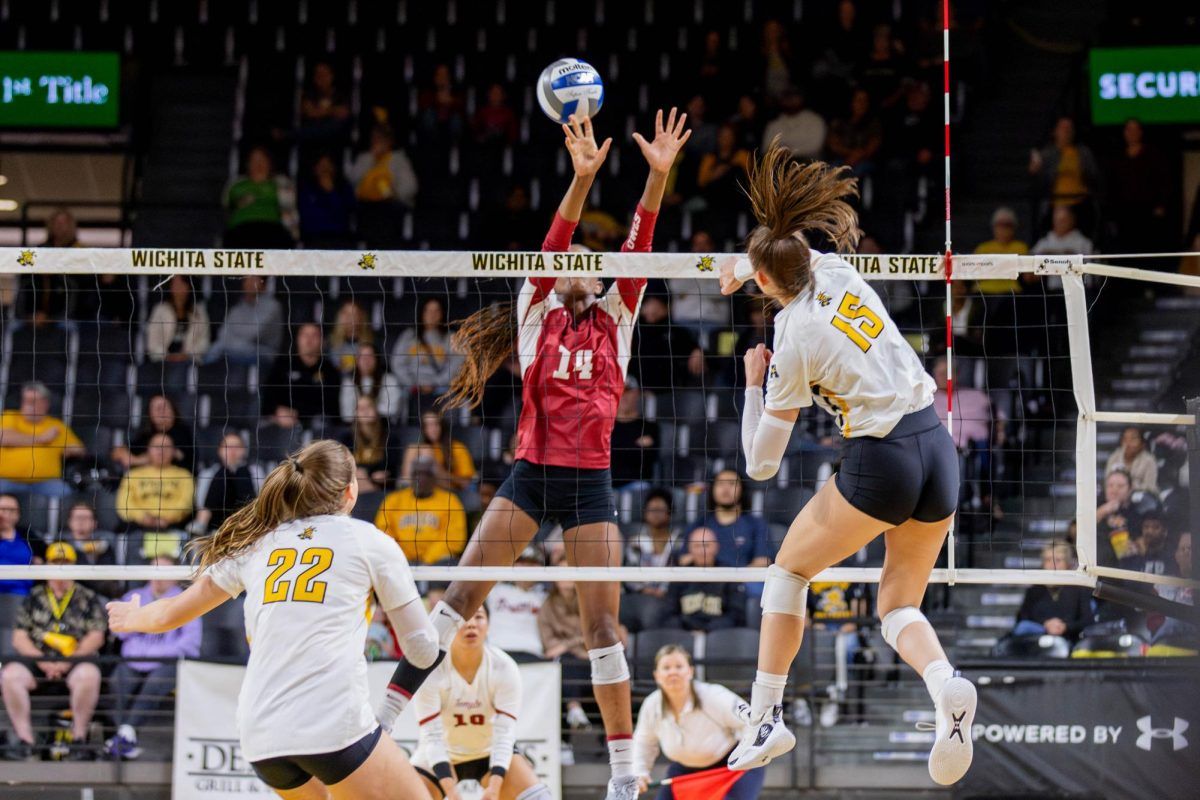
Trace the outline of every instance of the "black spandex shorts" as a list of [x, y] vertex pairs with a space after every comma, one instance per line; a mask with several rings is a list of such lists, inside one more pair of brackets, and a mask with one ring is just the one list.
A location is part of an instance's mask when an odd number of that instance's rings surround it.
[[836, 476], [836, 485], [842, 495], [852, 506], [874, 518], [896, 525], [912, 519], [924, 522], [934, 522], [947, 518], [956, 510], [959, 494], [959, 464], [957, 451], [952, 438], [940, 421], [935, 409], [931, 406], [903, 417], [891, 432], [882, 438], [860, 437], [848, 439], [844, 444], [841, 467]]
[[[475, 781], [481, 784], [484, 777], [490, 772], [490, 758], [485, 757], [452, 765], [456, 781]], [[432, 783], [445, 798], [445, 792], [442, 788], [438, 779], [432, 772], [422, 767], [415, 767], [416, 771]]]
[[588, 523], [615, 522], [617, 518], [610, 469], [577, 469], [566, 467], [541, 465], [521, 460], [515, 463], [509, 476], [497, 491], [497, 496], [506, 498], [540, 524], [549, 519], [557, 521], [565, 531]]
[[374, 750], [382, 734], [382, 729], [377, 726], [372, 732], [345, 748], [330, 753], [278, 757], [252, 762], [251, 766], [261, 780], [273, 789], [284, 791], [299, 788], [315, 777], [327, 786], [343, 781], [362, 765]]

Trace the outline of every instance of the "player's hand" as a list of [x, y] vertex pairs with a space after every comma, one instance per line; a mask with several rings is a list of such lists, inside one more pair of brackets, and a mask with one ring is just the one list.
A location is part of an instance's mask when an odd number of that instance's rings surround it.
[[443, 791], [445, 800], [462, 800], [458, 789], [457, 782], [452, 778], [447, 778], [439, 781], [439, 784]]
[[647, 793], [650, 782], [650, 775], [637, 775], [638, 794]]
[[1044, 627], [1047, 633], [1051, 635], [1060, 636], [1066, 633], [1067, 626], [1064, 621], [1058, 618], [1052, 618], [1044, 621]]
[[112, 601], [106, 604], [106, 609], [108, 613], [108, 622], [109, 630], [114, 633], [127, 633], [138, 632], [134, 625], [134, 618], [141, 605], [141, 597], [135, 594], [130, 601]]
[[633, 139], [637, 143], [653, 172], [664, 174], [668, 173], [673, 165], [680, 150], [691, 136], [691, 130], [684, 127], [687, 117], [686, 113], [682, 114], [676, 119], [677, 109], [672, 106], [665, 127], [663, 121], [663, 112], [660, 108], [655, 115], [655, 137], [650, 143], [636, 131], [633, 135]]
[[731, 295], [737, 292], [743, 286], [744, 282], [735, 277], [734, 272], [737, 261], [737, 257], [729, 257], [722, 262], [719, 268], [719, 284], [722, 295]]
[[578, 117], [571, 114], [569, 124], [564, 124], [565, 144], [570, 155], [576, 176], [581, 177], [590, 177], [595, 175], [603, 164], [612, 142], [611, 136], [599, 148], [596, 143], [591, 120], [586, 116]]
[[485, 789], [481, 796], [481, 800], [499, 800], [503, 781], [498, 775], [492, 775], [489, 779]]
[[773, 355], [771, 351], [765, 348], [765, 344], [760, 344], [745, 353], [744, 360], [747, 387], [761, 386], [765, 377], [767, 369]]

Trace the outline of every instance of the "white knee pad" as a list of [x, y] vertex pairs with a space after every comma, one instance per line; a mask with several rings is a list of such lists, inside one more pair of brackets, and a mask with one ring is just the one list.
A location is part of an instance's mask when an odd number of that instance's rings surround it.
[[621, 683], [631, 680], [624, 651], [624, 645], [619, 642], [608, 647], [588, 650], [591, 669], [591, 681], [593, 685], [605, 685]]
[[897, 649], [897, 641], [902, 631], [909, 625], [915, 622], [928, 622], [926, 617], [918, 608], [910, 606], [895, 608], [882, 618], [881, 632], [885, 640], [893, 649]]
[[802, 576], [791, 572], [773, 563], [768, 568], [760, 603], [763, 612], [786, 614], [803, 618], [806, 614], [807, 597], [810, 580]]
[[553, 800], [553, 797], [548, 787], [542, 782], [528, 788], [518, 795], [515, 800]]

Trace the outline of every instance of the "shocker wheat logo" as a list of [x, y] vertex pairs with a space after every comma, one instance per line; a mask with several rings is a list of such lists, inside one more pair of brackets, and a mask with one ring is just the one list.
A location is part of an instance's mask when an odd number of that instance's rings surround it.
[[17, 263], [19, 266], [28, 267], [34, 266], [36, 258], [35, 250], [28, 249], [20, 251], [17, 258]]
[[713, 256], [709, 255], [705, 255], [700, 257], [696, 265], [697, 270], [701, 272], [713, 272], [715, 260]]
[[357, 263], [358, 267], [363, 270], [374, 270], [377, 265], [377, 254], [368, 252], [363, 254], [362, 255]]
[[303, 540], [311, 540], [316, 530], [314, 526], [307, 526], [302, 532], [298, 534], [298, 537]]
[[817, 294], [817, 300], [822, 307], [828, 306], [831, 302], [831, 297], [822, 291]]

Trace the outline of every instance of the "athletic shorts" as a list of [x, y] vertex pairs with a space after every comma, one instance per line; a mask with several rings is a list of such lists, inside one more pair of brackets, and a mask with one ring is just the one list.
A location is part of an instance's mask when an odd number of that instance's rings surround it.
[[[452, 764], [456, 781], [474, 781], [482, 785], [482, 781], [490, 771], [490, 756]], [[416, 771], [432, 783], [438, 790], [444, 799], [445, 793], [436, 776], [429, 767], [414, 760], [413, 766]]]
[[610, 469], [583, 469], [535, 464], [524, 460], [515, 463], [509, 476], [497, 491], [497, 496], [506, 498], [540, 524], [549, 519], [555, 521], [566, 531], [585, 524], [603, 522], [616, 522], [617, 518]]
[[853, 507], [875, 518], [896, 526], [912, 518], [921, 522], [935, 522], [947, 518], [956, 511], [959, 494], [959, 465], [958, 454], [952, 438], [939, 419], [933, 406], [901, 417], [893, 430], [881, 438], [863, 436], [847, 439], [844, 445], [841, 466], [835, 480], [840, 493]]
[[328, 753], [278, 757], [252, 762], [251, 765], [258, 777], [271, 788], [283, 791], [299, 788], [315, 777], [327, 786], [339, 783], [355, 772], [369, 757], [378, 743], [383, 730], [377, 726], [372, 732], [347, 747], [337, 751]]

